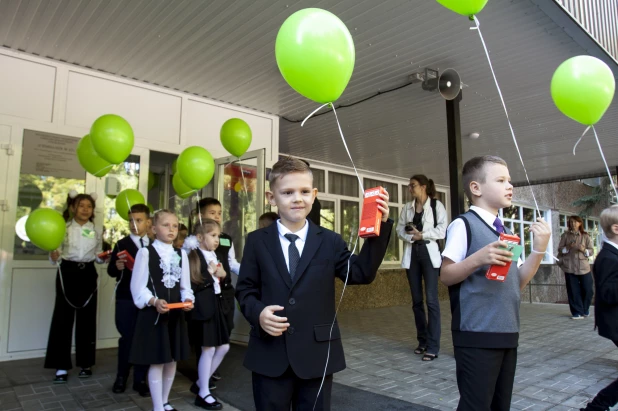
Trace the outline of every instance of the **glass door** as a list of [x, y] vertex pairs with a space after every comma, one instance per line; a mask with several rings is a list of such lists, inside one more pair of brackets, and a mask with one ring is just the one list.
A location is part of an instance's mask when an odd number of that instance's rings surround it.
[[[228, 234], [232, 237], [237, 261], [241, 262], [245, 241], [247, 234], [257, 229], [259, 216], [264, 212], [265, 170], [264, 166], [265, 150], [249, 151], [239, 159], [231, 156], [215, 160], [216, 168], [214, 180], [214, 196], [222, 203], [222, 231]], [[250, 328], [240, 311], [238, 305], [235, 314], [235, 327], [232, 334], [232, 339], [237, 341], [248, 342]], [[232, 274], [232, 279], [234, 286], [237, 279], [236, 275]]]

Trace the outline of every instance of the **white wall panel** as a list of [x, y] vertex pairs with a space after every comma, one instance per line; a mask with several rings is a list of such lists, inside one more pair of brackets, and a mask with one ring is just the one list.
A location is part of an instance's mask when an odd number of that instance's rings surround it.
[[0, 113], [18, 117], [51, 122], [52, 116], [56, 70], [55, 67], [8, 56], [0, 55]]
[[269, 118], [247, 113], [243, 111], [223, 107], [190, 99], [187, 104], [186, 111], [186, 145], [197, 145], [205, 147], [215, 158], [228, 156], [229, 154], [223, 147], [220, 141], [220, 129], [224, 122], [231, 118], [239, 118], [247, 122], [252, 131], [252, 142], [248, 151], [264, 148], [266, 148], [266, 157], [269, 158], [272, 150], [273, 121]]
[[104, 79], [76, 72], [69, 72], [66, 114], [65, 123], [71, 126], [89, 128], [96, 118], [104, 114], [116, 114], [125, 118], [133, 128], [136, 139], [144, 139], [172, 144], [180, 144], [180, 121], [182, 105], [182, 98], [178, 96], [116, 81]]

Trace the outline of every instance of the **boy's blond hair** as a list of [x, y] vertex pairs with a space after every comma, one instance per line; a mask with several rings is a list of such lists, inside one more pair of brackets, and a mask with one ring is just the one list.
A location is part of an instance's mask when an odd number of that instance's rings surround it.
[[463, 187], [466, 195], [471, 203], [473, 204], [473, 197], [470, 188], [470, 184], [472, 181], [476, 181], [480, 183], [486, 183], [486, 173], [485, 166], [490, 163], [503, 165], [508, 168], [507, 162], [501, 158], [497, 156], [486, 155], [484, 156], [474, 157], [466, 162], [463, 167], [462, 173]]
[[600, 216], [600, 223], [603, 230], [607, 238], [612, 239], [616, 237], [612, 230], [612, 226], [618, 224], [618, 205], [613, 205], [603, 210]]
[[269, 176], [269, 180], [271, 191], [277, 181], [278, 180], [287, 175], [293, 173], [309, 173], [313, 177], [312, 172], [307, 163], [301, 160], [291, 157], [284, 157], [275, 163], [273, 166]]

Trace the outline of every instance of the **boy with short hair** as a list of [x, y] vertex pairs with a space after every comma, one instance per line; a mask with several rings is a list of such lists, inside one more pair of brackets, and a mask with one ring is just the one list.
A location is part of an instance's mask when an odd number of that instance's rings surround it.
[[[335, 312], [335, 277], [352, 284], [368, 284], [373, 281], [386, 252], [393, 224], [388, 217], [388, 194], [381, 194], [377, 204], [383, 213], [380, 236], [366, 239], [359, 255], [352, 254], [339, 234], [317, 226], [307, 219], [317, 192], [313, 185], [313, 176], [308, 166], [300, 160], [288, 157], [278, 161], [273, 167], [269, 177], [271, 190], [266, 193], [270, 205], [278, 207], [280, 219], [268, 227], [250, 233], [246, 242], [236, 294], [242, 312], [251, 325], [249, 345], [244, 364], [253, 374], [253, 394], [257, 411], [288, 411], [329, 410], [332, 385], [332, 374], [346, 368], [338, 323], [331, 328]], [[323, 374], [327, 376], [321, 388]]]
[[279, 217], [277, 213], [273, 212], [266, 212], [260, 216], [258, 221], [259, 227], [257, 228], [264, 228], [269, 226], [276, 221]]
[[[113, 386], [113, 393], [121, 393], [125, 391], [131, 365], [129, 359], [138, 310], [134, 304], [130, 289], [132, 271], [126, 266], [127, 258], [118, 258], [118, 252], [127, 251], [134, 260], [139, 248], [146, 247], [151, 243], [148, 235], [150, 214], [150, 209], [145, 204], [134, 204], [129, 211], [129, 226], [130, 234], [117, 242], [112, 252], [107, 271], [110, 276], [116, 278], [117, 283], [116, 290], [116, 301], [115, 320], [117, 329], [120, 334], [118, 345], [118, 363], [117, 378]], [[149, 389], [146, 382], [148, 366], [134, 365], [133, 389], [143, 396], [149, 396]]]
[[456, 374], [460, 397], [457, 411], [508, 411], [510, 407], [516, 366], [519, 329], [520, 292], [535, 274], [545, 254], [551, 233], [549, 226], [541, 217], [529, 227], [534, 236], [532, 252], [528, 255], [524, 264], [512, 264], [504, 282], [488, 280], [485, 275], [490, 265], [506, 266], [514, 254], [506, 250], [507, 244], [499, 240], [500, 233], [511, 234], [498, 216], [499, 210], [511, 206], [513, 191], [506, 162], [500, 158], [492, 155], [472, 158], [463, 166], [463, 183], [465, 192], [472, 205], [469, 211], [459, 216], [449, 225], [440, 276], [442, 282], [449, 287], [452, 317], [452, 333], [456, 364]]
[[[600, 223], [606, 238], [604, 246], [596, 258], [593, 269], [593, 273], [595, 285], [595, 325], [598, 329], [599, 335], [608, 339], [618, 346], [618, 218], [618, 205], [614, 205], [602, 211], [600, 218]], [[618, 403], [618, 379], [599, 392], [593, 400], [582, 410], [587, 411], [606, 411]]]

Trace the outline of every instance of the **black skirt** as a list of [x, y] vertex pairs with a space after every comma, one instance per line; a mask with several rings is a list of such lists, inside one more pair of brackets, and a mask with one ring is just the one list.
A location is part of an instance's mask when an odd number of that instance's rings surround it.
[[147, 307], [140, 310], [138, 314], [133, 342], [131, 347], [130, 362], [139, 365], [162, 364], [189, 359], [190, 350], [187, 325], [182, 310], [174, 309], [165, 314], [159, 314], [154, 307]]
[[221, 294], [215, 295], [214, 314], [206, 321], [201, 321], [193, 320], [191, 326], [191, 342], [194, 346], [201, 347], [215, 347], [229, 343], [231, 331], [228, 326], [228, 317], [224, 314], [222, 305], [223, 303]]

